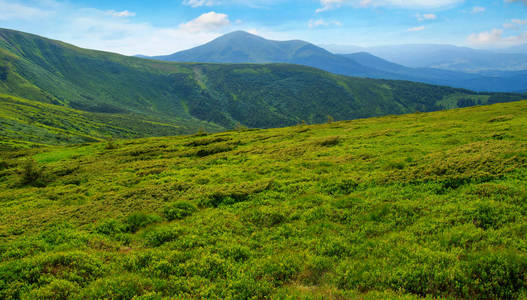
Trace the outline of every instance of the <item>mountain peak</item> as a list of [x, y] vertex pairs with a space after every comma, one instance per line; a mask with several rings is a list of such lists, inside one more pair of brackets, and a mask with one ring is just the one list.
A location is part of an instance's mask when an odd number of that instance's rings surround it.
[[257, 35], [244, 31], [234, 31], [221, 36], [212, 41], [211, 43], [213, 43], [217, 41], [239, 41], [243, 42], [250, 41], [267, 41], [266, 39]]

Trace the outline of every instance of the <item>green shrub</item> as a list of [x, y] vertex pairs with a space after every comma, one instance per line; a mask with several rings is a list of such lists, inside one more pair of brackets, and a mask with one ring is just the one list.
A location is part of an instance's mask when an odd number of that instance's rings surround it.
[[475, 299], [516, 299], [521, 292], [527, 287], [527, 257], [505, 250], [500, 250], [499, 252], [489, 253], [475, 253], [469, 257], [467, 261], [466, 276], [467, 280], [463, 292], [463, 296]]
[[94, 282], [80, 294], [80, 299], [131, 299], [148, 293], [153, 287], [153, 282], [146, 276], [140, 276], [128, 274], [124, 274], [117, 277], [113, 277], [101, 279]]
[[234, 148], [230, 146], [226, 145], [214, 145], [216, 146], [211, 146], [204, 148], [201, 149], [195, 152], [195, 156], [200, 157], [200, 158], [220, 153], [228, 152], [234, 150]]
[[226, 260], [222, 258], [217, 254], [202, 254], [199, 258], [188, 261], [185, 265], [186, 267], [186, 273], [194, 276], [198, 276], [212, 280], [217, 280], [221, 278], [227, 278], [227, 276], [230, 272], [231, 266]]
[[191, 215], [195, 212], [197, 211], [197, 207], [195, 205], [188, 201], [187, 201], [182, 200], [171, 203], [164, 207], [163, 212], [164, 216], [170, 221], [184, 218]]
[[259, 269], [257, 272], [259, 276], [262, 276], [266, 279], [272, 282], [277, 286], [283, 285], [289, 282], [298, 275], [300, 271], [301, 259], [300, 257], [295, 257], [287, 255], [277, 255], [259, 262], [254, 265]]
[[187, 146], [193, 147], [200, 146], [206, 146], [215, 143], [224, 142], [229, 140], [229, 139], [218, 137], [216, 138], [201, 139], [195, 140], [184, 145]]
[[165, 243], [175, 240], [181, 236], [183, 232], [181, 228], [177, 227], [162, 227], [154, 230], [150, 232], [146, 235], [146, 244], [149, 246], [156, 247], [160, 246]]
[[230, 298], [237, 299], [268, 299], [274, 288], [272, 282], [257, 279], [252, 276], [245, 275], [240, 278], [232, 278], [229, 284], [229, 289], [232, 294]]
[[161, 220], [160, 216], [138, 212], [130, 215], [123, 220], [124, 226], [124, 231], [134, 233], [138, 231], [138, 230], [147, 226], [154, 223], [161, 221]]
[[44, 172], [44, 168], [38, 165], [35, 161], [31, 159], [27, 159], [24, 163], [22, 167], [21, 176], [21, 180], [20, 182], [22, 186], [30, 185], [36, 187], [43, 187], [47, 185], [48, 181], [46, 177]]
[[200, 201], [200, 205], [204, 207], [217, 207], [221, 205], [231, 205], [239, 202], [248, 201], [249, 193], [241, 191], [234, 191], [232, 192], [216, 192]]
[[487, 202], [478, 202], [472, 210], [468, 212], [468, 216], [477, 227], [487, 230], [487, 229], [496, 228], [500, 227], [504, 222], [510, 221], [508, 216], [506, 212], [498, 203], [489, 201]]
[[70, 299], [79, 293], [80, 289], [78, 285], [72, 282], [65, 280], [59, 279], [55, 279], [49, 284], [38, 289], [34, 290], [30, 293], [29, 298], [34, 299], [42, 299], [65, 300]]
[[354, 191], [355, 191], [358, 186], [358, 183], [351, 179], [342, 179], [342, 180], [335, 182], [329, 182], [324, 184], [322, 188], [326, 192], [331, 195], [348, 195]]
[[321, 146], [328, 147], [335, 146], [339, 144], [341, 140], [340, 137], [336, 136], [334, 137], [329, 137], [322, 140], [316, 142], [316, 144]]
[[231, 244], [233, 245], [229, 245], [221, 250], [220, 253], [221, 253], [223, 257], [231, 259], [237, 262], [242, 262], [248, 260], [251, 256], [251, 252], [250, 248], [243, 246], [235, 244]]
[[106, 235], [111, 236], [113, 236], [119, 233], [121, 233], [126, 229], [126, 225], [123, 224], [119, 221], [115, 219], [106, 219], [99, 222], [95, 228], [96, 232]]
[[278, 207], [260, 207], [255, 209], [251, 209], [251, 210], [243, 216], [244, 220], [258, 226], [270, 227], [278, 225], [286, 221], [288, 218], [282, 208]]
[[6, 161], [0, 160], [0, 171], [4, 170], [9, 168], [9, 164]]
[[116, 142], [112, 139], [108, 139], [106, 143], [104, 148], [107, 150], [113, 150], [118, 148], [118, 146]]

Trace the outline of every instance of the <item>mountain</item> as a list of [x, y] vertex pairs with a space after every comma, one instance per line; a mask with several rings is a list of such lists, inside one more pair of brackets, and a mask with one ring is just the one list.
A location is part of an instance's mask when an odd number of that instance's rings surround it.
[[397, 74], [395, 77], [387, 75], [388, 78], [395, 79], [400, 79], [437, 84], [456, 87], [468, 87], [474, 90], [488, 90], [509, 91], [518, 92], [522, 90], [527, 82], [526, 71], [487, 71], [476, 74], [472, 73], [466, 73], [435, 68], [412, 68], [390, 62], [381, 58], [365, 52], [342, 55], [356, 62], [390, 74]]
[[322, 48], [316, 46], [307, 42], [297, 40], [287, 41], [274, 41], [265, 39], [256, 35], [241, 31], [237, 31], [222, 36], [206, 44], [187, 50], [176, 53], [166, 56], [156, 56], [151, 58], [157, 60], [181, 62], [232, 63], [287, 63], [305, 65], [325, 70], [331, 72], [350, 76], [375, 77], [375, 75], [382, 76], [382, 72], [357, 63], [340, 56], [335, 55]]
[[[504, 71], [516, 71], [527, 70], [527, 53], [525, 46], [521, 46], [508, 49], [498, 50], [484, 50], [448, 45], [420, 44], [409, 44], [405, 45], [382, 46], [365, 48], [361, 50], [395, 63], [414, 68], [431, 68], [462, 72], [476, 73], [495, 70]], [[328, 50], [338, 53], [346, 54], [355, 52], [353, 46], [346, 52], [342, 52], [345, 48], [344, 46], [336, 47], [330, 45]]]
[[[0, 99], [4, 107], [0, 112], [0, 120], [7, 129], [0, 131], [5, 144], [9, 145], [16, 135], [23, 135], [31, 142], [70, 143], [59, 138], [61, 131], [87, 126], [86, 119], [96, 121], [101, 126], [89, 125], [90, 131], [75, 130], [86, 138], [98, 140], [113, 137], [143, 137], [195, 133], [200, 129], [211, 132], [234, 128], [240, 124], [249, 127], [263, 128], [289, 126], [303, 122], [322, 123], [327, 121], [328, 115], [337, 120], [344, 120], [418, 111], [430, 111], [472, 105], [519, 100], [524, 95], [477, 93], [466, 90], [401, 81], [378, 80], [341, 76], [305, 66], [284, 64], [231, 64], [177, 63], [149, 60], [84, 49], [60, 42], [25, 33], [2, 29], [0, 33], [0, 93], [5, 94]], [[21, 112], [13, 117], [14, 112], [5, 109], [16, 101]], [[34, 111], [32, 101], [47, 104], [39, 108], [48, 112]], [[76, 124], [68, 116], [82, 119]], [[56, 138], [43, 139], [40, 135], [51, 135]], [[71, 141], [79, 141], [77, 134], [71, 137]]]
[[444, 111], [262, 130], [239, 130], [214, 134], [140, 139], [0, 152], [0, 299], [524, 299], [527, 292], [527, 189], [527, 101]]
[[526, 54], [527, 54], [527, 44], [523, 44], [521, 45], [514, 46], [507, 48], [498, 50], [497, 52], [506, 53]]
[[[416, 68], [404, 67], [385, 61], [380, 64], [381, 58], [376, 58], [363, 52], [352, 55], [336, 55], [322, 48], [303, 41], [272, 41], [246, 32], [238, 31], [220, 37], [204, 45], [167, 56], [151, 57], [154, 59], [166, 61], [189, 62], [232, 63], [289, 63], [310, 66], [341, 75], [383, 79], [405, 80], [436, 84], [481, 91], [513, 92], [523, 89], [527, 84], [527, 80], [523, 78], [492, 76], [450, 70], [446, 71], [441, 70], [442, 65], [435, 65]], [[409, 59], [415, 60], [415, 64], [420, 64], [419, 60], [430, 59], [420, 57], [417, 53], [423, 54], [431, 48], [415, 46], [415, 49], [409, 50], [412, 54]], [[402, 57], [408, 54], [402, 54], [403, 50], [394, 50], [391, 57]], [[451, 54], [451, 60], [458, 56], [459, 51]], [[466, 56], [459, 54], [461, 58]], [[435, 54], [430, 54], [433, 58]], [[383, 55], [387, 54], [381, 51]]]

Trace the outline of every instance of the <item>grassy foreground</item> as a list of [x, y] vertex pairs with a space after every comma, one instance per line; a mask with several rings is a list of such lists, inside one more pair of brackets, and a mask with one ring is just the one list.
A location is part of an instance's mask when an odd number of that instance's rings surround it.
[[425, 113], [276, 129], [237, 131], [208, 135], [116, 141], [64, 147], [51, 147], [0, 153], [0, 299], [114, 298], [119, 299], [206, 298], [358, 298], [362, 299], [434, 297], [484, 299], [527, 298], [527, 101], [430, 113]]

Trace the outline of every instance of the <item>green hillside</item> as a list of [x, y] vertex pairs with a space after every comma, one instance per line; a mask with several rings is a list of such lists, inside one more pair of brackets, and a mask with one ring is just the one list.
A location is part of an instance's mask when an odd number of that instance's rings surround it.
[[[340, 76], [304, 66], [281, 64], [256, 65], [250, 64], [184, 64], [161, 62], [78, 48], [61, 42], [11, 30], [0, 29], [0, 93], [57, 106], [52, 110], [59, 111], [64, 107], [97, 114], [93, 121], [108, 126], [116, 126], [136, 136], [196, 133], [201, 127], [209, 132], [235, 128], [238, 124], [258, 128], [280, 127], [294, 125], [304, 121], [308, 123], [324, 123], [330, 114], [336, 121], [375, 116], [437, 110], [462, 106], [517, 100], [522, 97], [513, 94], [506, 97], [502, 94], [479, 94], [464, 90], [400, 81], [371, 80]], [[161, 129], [150, 132], [142, 128], [143, 120], [165, 124]], [[123, 131], [108, 130], [94, 136], [106, 136], [123, 137]], [[43, 141], [50, 140], [44, 132]], [[112, 121], [103, 121], [104, 117]]]
[[[527, 101], [462, 109], [264, 130], [240, 130], [214, 134], [128, 140], [0, 152], [0, 299], [119, 299], [206, 298], [395, 299], [417, 299], [424, 297], [482, 299], [526, 299], [527, 290]], [[87, 128], [97, 128], [97, 123], [85, 120]]]
[[[193, 132], [199, 123], [178, 126], [172, 123], [163, 123], [147, 120], [143, 116], [135, 114], [124, 114], [94, 113], [72, 109], [61, 106], [0, 94], [0, 149], [24, 148], [45, 145], [75, 144], [98, 141], [115, 138], [132, 138], [162, 135], [174, 135], [184, 132]], [[207, 126], [208, 129], [218, 130], [220, 127]]]

